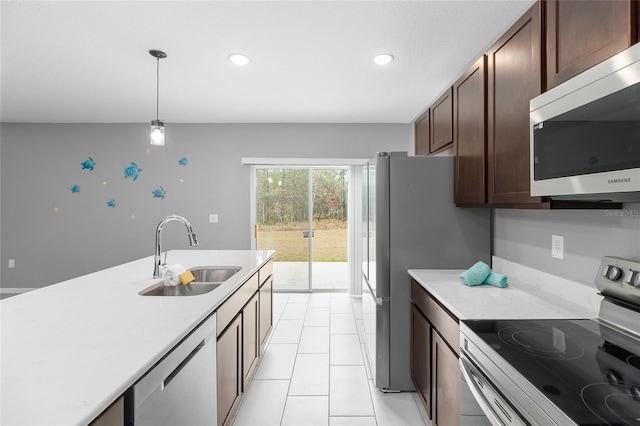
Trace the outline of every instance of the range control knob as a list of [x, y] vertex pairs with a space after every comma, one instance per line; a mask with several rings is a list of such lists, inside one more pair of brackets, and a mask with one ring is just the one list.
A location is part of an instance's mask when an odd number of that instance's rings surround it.
[[627, 273], [625, 278], [625, 282], [630, 285], [636, 287], [640, 287], [640, 272], [635, 270], [630, 269]]
[[612, 281], [615, 281], [619, 279], [622, 275], [622, 271], [619, 267], [611, 265], [606, 265], [603, 270], [603, 276], [608, 279]]

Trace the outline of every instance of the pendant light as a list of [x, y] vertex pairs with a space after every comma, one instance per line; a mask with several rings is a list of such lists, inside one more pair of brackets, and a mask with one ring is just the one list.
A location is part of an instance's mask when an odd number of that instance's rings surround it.
[[151, 121], [151, 126], [150, 141], [151, 145], [164, 146], [165, 142], [165, 134], [164, 121], [158, 119], [159, 105], [159, 60], [167, 57], [167, 54], [161, 51], [157, 50], [150, 50], [149, 54], [157, 59], [157, 71], [156, 102], [156, 119]]

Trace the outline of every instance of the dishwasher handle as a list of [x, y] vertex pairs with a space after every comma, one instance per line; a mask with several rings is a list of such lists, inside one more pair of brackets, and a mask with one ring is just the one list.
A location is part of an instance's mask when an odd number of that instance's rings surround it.
[[203, 348], [205, 344], [205, 340], [202, 340], [198, 345], [179, 365], [163, 380], [161, 389], [164, 390], [168, 385], [177, 375], [199, 351]]

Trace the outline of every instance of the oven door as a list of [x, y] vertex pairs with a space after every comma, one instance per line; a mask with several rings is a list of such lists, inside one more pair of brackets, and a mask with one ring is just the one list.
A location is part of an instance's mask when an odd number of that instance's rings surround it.
[[515, 425], [513, 426], [528, 425], [530, 424], [522, 419], [520, 415], [501, 395], [493, 386], [491, 382], [481, 372], [466, 355], [462, 351], [459, 362], [463, 378], [463, 386], [466, 385], [480, 407], [492, 425], [496, 426]]

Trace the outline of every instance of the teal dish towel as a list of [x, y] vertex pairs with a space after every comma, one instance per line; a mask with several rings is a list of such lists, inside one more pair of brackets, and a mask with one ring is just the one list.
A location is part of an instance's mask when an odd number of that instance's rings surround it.
[[502, 274], [492, 272], [483, 280], [483, 284], [488, 284], [496, 287], [503, 288], [508, 287], [508, 281], [507, 276], [506, 276]]
[[491, 270], [488, 265], [481, 261], [479, 261], [470, 268], [459, 275], [459, 279], [460, 279], [462, 283], [468, 286], [474, 286], [478, 285], [483, 284], [484, 280], [491, 274]]

